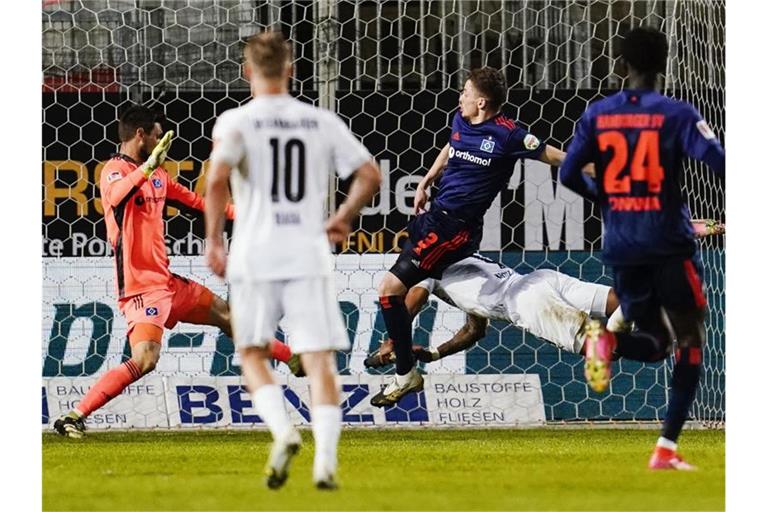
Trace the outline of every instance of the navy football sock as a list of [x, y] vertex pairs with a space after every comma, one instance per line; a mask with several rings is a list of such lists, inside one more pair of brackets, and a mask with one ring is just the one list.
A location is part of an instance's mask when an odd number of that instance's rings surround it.
[[702, 354], [701, 348], [697, 347], [681, 348], [676, 351], [676, 361], [673, 371], [669, 402], [662, 430], [662, 437], [676, 443], [684, 422], [687, 418], [690, 406], [694, 399], [698, 385], [700, 374]]
[[621, 357], [637, 361], [646, 362], [654, 362], [662, 360], [666, 357], [666, 348], [663, 342], [656, 337], [646, 333], [638, 332], [629, 333], [623, 332], [616, 332], [615, 335], [617, 341], [616, 352]]
[[396, 359], [396, 373], [400, 375], [405, 375], [413, 368], [412, 335], [411, 318], [406, 308], [403, 296], [381, 296], [379, 300], [383, 318], [390, 338], [393, 340]]

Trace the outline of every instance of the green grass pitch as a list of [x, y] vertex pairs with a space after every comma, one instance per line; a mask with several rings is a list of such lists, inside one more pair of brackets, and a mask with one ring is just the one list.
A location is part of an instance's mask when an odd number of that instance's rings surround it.
[[292, 468], [290, 479], [280, 491], [268, 491], [263, 484], [263, 469], [269, 442], [268, 433], [253, 431], [217, 431], [97, 433], [79, 441], [43, 434], [43, 510], [564, 510], [723, 510], [725, 489], [725, 433], [721, 431], [683, 431], [680, 448], [686, 458], [701, 468], [695, 472], [649, 472], [645, 466], [658, 433], [653, 430], [542, 429], [526, 430], [355, 430], [343, 431], [340, 449], [340, 489], [337, 493], [317, 492], [311, 484], [312, 441], [310, 431], [302, 431], [305, 443]]

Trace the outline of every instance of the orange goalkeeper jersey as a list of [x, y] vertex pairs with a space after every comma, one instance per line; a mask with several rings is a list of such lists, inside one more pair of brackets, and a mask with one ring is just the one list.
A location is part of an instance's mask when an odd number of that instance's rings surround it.
[[[126, 155], [117, 154], [105, 164], [101, 174], [100, 188], [108, 239], [115, 254], [116, 284], [119, 298], [135, 295], [152, 290], [166, 288], [171, 277], [164, 235], [165, 228], [163, 214], [166, 200], [177, 201], [189, 207], [203, 211], [205, 201], [200, 195], [169, 179], [167, 172], [160, 166], [148, 180], [136, 161]], [[227, 206], [227, 217], [233, 219], [232, 205]]]

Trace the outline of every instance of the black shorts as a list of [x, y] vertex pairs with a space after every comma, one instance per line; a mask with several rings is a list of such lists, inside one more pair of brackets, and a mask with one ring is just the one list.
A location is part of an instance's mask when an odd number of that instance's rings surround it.
[[412, 219], [407, 226], [408, 238], [397, 261], [389, 271], [396, 276], [409, 288], [427, 278], [440, 278], [447, 267], [469, 256], [478, 251], [482, 234], [482, 222], [469, 222], [440, 209], [434, 209], [419, 215]]
[[637, 266], [614, 266], [614, 288], [620, 302], [624, 317], [631, 321], [641, 321], [649, 315], [655, 315], [660, 308], [681, 312], [704, 309], [707, 305], [703, 287], [703, 267], [697, 254], [693, 257], [679, 260], [672, 260], [657, 264]]

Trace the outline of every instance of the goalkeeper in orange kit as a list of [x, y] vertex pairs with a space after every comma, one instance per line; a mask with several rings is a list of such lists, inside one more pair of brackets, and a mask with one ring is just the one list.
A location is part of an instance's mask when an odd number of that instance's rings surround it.
[[[199, 283], [171, 273], [165, 244], [163, 215], [166, 200], [176, 201], [202, 212], [205, 204], [203, 197], [171, 180], [162, 166], [171, 145], [172, 131], [163, 134], [160, 115], [143, 106], [131, 106], [120, 117], [118, 129], [121, 142], [119, 151], [106, 163], [101, 174], [100, 187], [108, 238], [115, 256], [115, 274], [119, 309], [127, 321], [131, 356], [129, 360], [103, 374], [74, 409], [54, 422], [54, 430], [61, 435], [74, 438], [83, 438], [87, 416], [121, 393], [126, 387], [154, 369], [159, 359], [164, 328], [172, 328], [179, 322], [215, 326], [231, 337], [230, 312], [226, 302]], [[273, 339], [271, 346], [271, 357], [290, 364], [293, 371], [298, 371], [298, 357], [293, 357], [287, 345]], [[227, 207], [227, 217], [232, 220], [234, 211], [231, 204]]]

